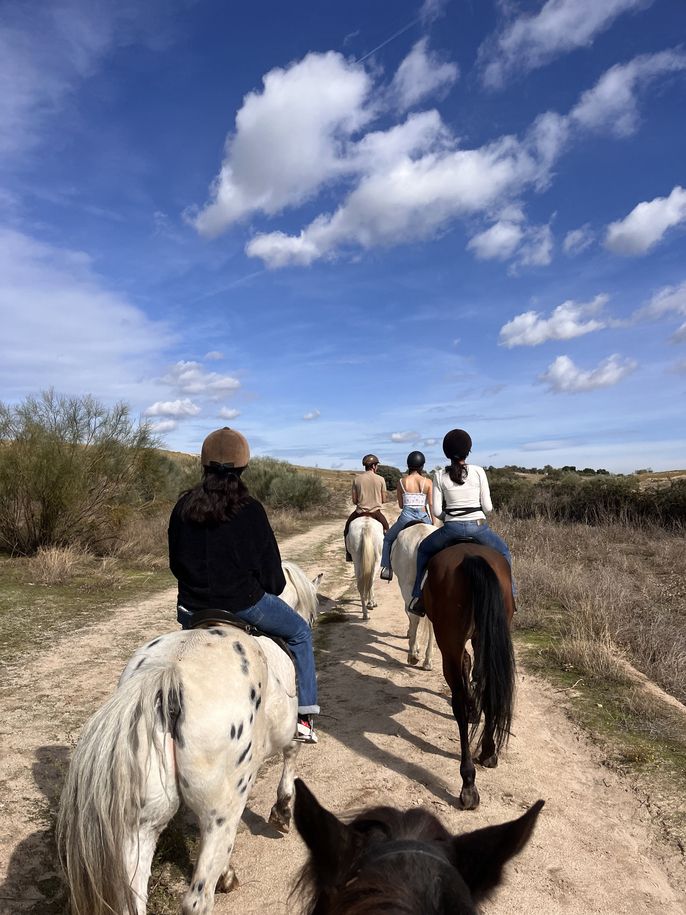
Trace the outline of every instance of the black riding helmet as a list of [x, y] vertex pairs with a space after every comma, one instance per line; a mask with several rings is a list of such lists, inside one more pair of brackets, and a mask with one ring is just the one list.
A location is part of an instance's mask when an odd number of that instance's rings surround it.
[[446, 457], [450, 460], [465, 460], [472, 448], [472, 440], [468, 433], [461, 429], [453, 429], [446, 434], [443, 440], [443, 450]]
[[421, 470], [424, 466], [426, 461], [425, 456], [421, 451], [416, 450], [408, 454], [407, 459], [407, 466], [409, 470]]

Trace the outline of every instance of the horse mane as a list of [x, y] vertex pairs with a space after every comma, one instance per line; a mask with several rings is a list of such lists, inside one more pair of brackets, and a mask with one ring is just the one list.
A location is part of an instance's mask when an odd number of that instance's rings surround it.
[[299, 565], [292, 561], [282, 560], [282, 566], [285, 577], [295, 589], [298, 599], [298, 605], [301, 615], [311, 624], [314, 620], [318, 611], [318, 601], [316, 589]]

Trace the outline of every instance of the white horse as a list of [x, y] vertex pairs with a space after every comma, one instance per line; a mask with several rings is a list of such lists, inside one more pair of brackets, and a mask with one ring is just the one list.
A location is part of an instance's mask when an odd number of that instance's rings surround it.
[[363, 620], [369, 620], [369, 610], [377, 606], [374, 594], [374, 584], [379, 574], [380, 568], [381, 553], [383, 544], [383, 528], [380, 522], [368, 516], [363, 516], [353, 520], [350, 525], [346, 539], [346, 547], [353, 559], [355, 577], [362, 604]]
[[417, 549], [424, 538], [438, 529], [434, 526], [421, 523], [412, 526], [401, 531], [394, 543], [391, 552], [391, 565], [397, 577], [409, 621], [408, 636], [409, 642], [408, 663], [414, 666], [419, 663], [421, 651], [420, 646], [425, 645], [423, 669], [433, 670], [433, 654], [435, 641], [433, 627], [428, 617], [420, 617], [407, 610], [409, 604], [416, 575], [417, 559]]
[[[283, 752], [283, 770], [269, 821], [285, 833], [289, 829], [292, 811], [295, 759], [300, 745], [296, 741], [297, 698], [294, 666], [289, 656], [271, 639], [249, 635], [234, 627], [218, 624], [208, 628], [166, 633], [137, 649], [125, 668], [114, 695], [87, 721], [76, 747], [61, 798], [57, 824], [58, 845], [75, 915], [145, 915], [152, 858], [159, 836], [183, 801], [199, 818], [200, 849], [191, 884], [181, 906], [184, 915], [205, 915], [213, 910], [215, 889], [228, 892], [237, 881], [230, 860], [239, 822], [260, 766], [268, 757]], [[311, 583], [295, 563], [283, 562], [287, 585], [282, 596], [311, 624], [317, 612], [317, 579]]]

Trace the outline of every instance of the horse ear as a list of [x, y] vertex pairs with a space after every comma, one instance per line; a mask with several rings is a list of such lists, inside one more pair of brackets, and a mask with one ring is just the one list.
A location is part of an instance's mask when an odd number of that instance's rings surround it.
[[297, 829], [310, 851], [312, 863], [318, 878], [329, 887], [334, 886], [339, 864], [349, 841], [348, 827], [320, 804], [315, 796], [301, 779], [295, 778], [296, 791], [294, 809], [294, 816]]
[[318, 592], [319, 586], [324, 576], [324, 572], [320, 572], [312, 581], [312, 585], [314, 586], [316, 592], [317, 590]]
[[487, 895], [500, 882], [504, 864], [521, 851], [530, 839], [539, 814], [544, 804], [544, 800], [539, 800], [522, 816], [518, 819], [454, 837], [452, 842], [458, 868], [461, 875], [477, 900]]

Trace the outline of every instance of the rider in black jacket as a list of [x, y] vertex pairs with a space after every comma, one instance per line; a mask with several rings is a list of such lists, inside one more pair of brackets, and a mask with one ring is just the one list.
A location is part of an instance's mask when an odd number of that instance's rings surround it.
[[182, 495], [172, 511], [168, 530], [170, 567], [178, 582], [178, 618], [184, 628], [192, 627], [194, 611], [225, 609], [266, 633], [284, 638], [295, 662], [298, 687], [298, 715], [297, 738], [305, 742], [317, 743], [311, 716], [318, 713], [316, 676], [311, 631], [306, 622], [278, 596], [286, 586], [278, 545], [262, 504], [250, 496], [241, 476], [250, 458], [248, 442], [239, 432], [225, 427], [210, 434], [202, 445], [203, 479], [197, 486]]

